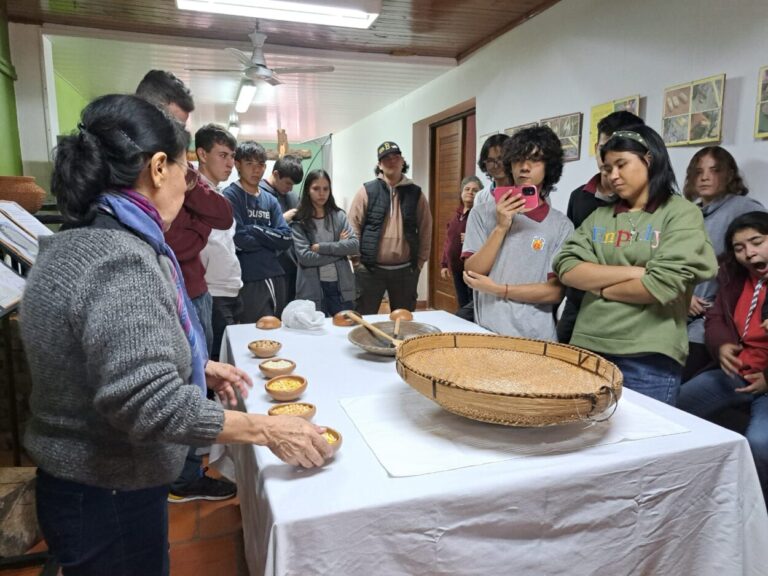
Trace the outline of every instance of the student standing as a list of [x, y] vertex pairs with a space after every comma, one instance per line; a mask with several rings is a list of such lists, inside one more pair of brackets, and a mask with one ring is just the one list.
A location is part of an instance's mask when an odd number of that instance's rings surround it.
[[298, 262], [296, 294], [297, 298], [314, 301], [317, 309], [329, 316], [354, 307], [355, 289], [355, 279], [348, 256], [358, 255], [359, 243], [343, 211], [336, 204], [332, 193], [330, 177], [325, 170], [316, 170], [309, 173], [304, 183], [301, 200], [292, 225], [294, 244]]
[[679, 390], [682, 368], [688, 352], [686, 325], [688, 304], [695, 284], [713, 277], [717, 269], [715, 254], [704, 228], [702, 215], [697, 207], [676, 193], [676, 182], [663, 141], [656, 132], [645, 126], [637, 126], [632, 131], [616, 131], [600, 149], [604, 173], [619, 198], [616, 204], [596, 209], [567, 242], [555, 259], [554, 269], [564, 284], [586, 291], [574, 328], [571, 344], [597, 352], [616, 364], [623, 373], [625, 386], [669, 404], [675, 404]]
[[243, 286], [241, 293], [243, 308], [239, 321], [243, 323], [257, 322], [263, 316], [280, 316], [285, 305], [285, 273], [279, 262], [278, 254], [292, 246], [292, 233], [284, 218], [279, 204], [276, 198], [260, 189], [259, 184], [266, 167], [266, 151], [261, 145], [253, 141], [247, 141], [238, 145], [235, 154], [235, 164], [240, 178], [224, 190], [223, 194], [232, 205], [236, 226], [234, 240], [242, 271]]

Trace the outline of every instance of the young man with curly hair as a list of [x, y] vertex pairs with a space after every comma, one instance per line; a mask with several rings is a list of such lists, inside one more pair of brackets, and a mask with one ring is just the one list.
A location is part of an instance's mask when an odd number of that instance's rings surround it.
[[574, 228], [566, 216], [549, 205], [547, 198], [562, 174], [563, 154], [560, 141], [549, 127], [533, 127], [519, 132], [503, 144], [503, 166], [511, 180], [518, 186], [535, 185], [539, 196], [538, 207], [526, 211], [523, 196], [509, 192], [499, 195], [498, 199], [478, 206], [470, 213], [462, 256], [465, 260], [464, 281], [477, 292], [475, 300], [475, 321], [482, 326], [499, 334], [557, 341], [553, 311], [562, 299], [564, 288], [552, 271], [552, 260]]

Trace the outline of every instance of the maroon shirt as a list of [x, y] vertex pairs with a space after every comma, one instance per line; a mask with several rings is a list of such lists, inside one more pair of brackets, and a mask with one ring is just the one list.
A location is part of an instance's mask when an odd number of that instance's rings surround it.
[[[205, 269], [200, 258], [200, 253], [207, 244], [208, 237], [212, 229], [227, 230], [231, 227], [233, 220], [231, 205], [225, 198], [214, 191], [201, 175], [196, 188], [187, 193], [181, 210], [169, 229], [165, 234], [165, 240], [174, 252], [180, 266], [188, 294], [191, 299], [201, 296], [208, 290], [204, 277]], [[195, 169], [190, 165], [189, 170]]]
[[456, 209], [456, 215], [447, 223], [447, 233], [444, 244], [441, 260], [441, 268], [448, 268], [455, 273], [464, 271], [464, 262], [461, 257], [462, 249], [461, 234], [465, 232], [468, 218], [470, 211], [464, 212], [464, 207], [462, 205]]

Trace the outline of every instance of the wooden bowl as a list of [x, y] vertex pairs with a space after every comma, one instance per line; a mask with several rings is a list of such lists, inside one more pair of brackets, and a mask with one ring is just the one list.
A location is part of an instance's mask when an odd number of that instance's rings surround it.
[[282, 324], [280, 319], [276, 317], [272, 316], [265, 316], [256, 321], [256, 327], [263, 330], [267, 330], [280, 328]]
[[341, 446], [343, 438], [341, 434], [336, 430], [325, 425], [326, 431], [323, 435], [328, 442], [331, 446], [333, 451], [333, 456], [337, 453]]
[[297, 416], [309, 421], [313, 418], [316, 413], [316, 407], [314, 404], [301, 402], [295, 402], [280, 404], [269, 409], [268, 414], [272, 416], [280, 415]]
[[[396, 348], [391, 343], [376, 335], [375, 335], [364, 326], [359, 326], [352, 329], [348, 334], [348, 340], [357, 346], [368, 352], [379, 355], [390, 356], [395, 356]], [[406, 339], [420, 335], [440, 332], [439, 328], [425, 323], [402, 321], [400, 326], [399, 339]], [[395, 322], [391, 321], [373, 322], [372, 324], [387, 334], [392, 335], [394, 331]]]
[[413, 313], [406, 309], [397, 309], [392, 311], [389, 315], [390, 320], [394, 321], [398, 319], [398, 318], [402, 321], [413, 321]]
[[445, 333], [414, 337], [402, 343], [397, 350], [397, 372], [410, 386], [448, 411], [472, 419], [511, 426], [539, 427], [611, 417], [621, 396], [623, 379], [622, 373], [615, 365], [594, 353], [572, 346], [538, 340], [493, 335], [462, 333]]
[[259, 363], [259, 368], [265, 377], [270, 378], [291, 374], [295, 370], [296, 366], [294, 361], [283, 358], [270, 358]]
[[248, 347], [254, 356], [261, 358], [270, 358], [274, 356], [278, 353], [282, 346], [282, 345], [279, 341], [262, 339], [253, 341], [248, 344]]
[[295, 400], [301, 396], [307, 387], [307, 380], [303, 376], [293, 375], [284, 375], [272, 378], [265, 383], [265, 389], [270, 396], [274, 399], [281, 402], [286, 402]]
[[343, 311], [334, 315], [332, 321], [333, 325], [337, 326], [346, 327], [353, 326], [357, 324], [345, 315], [347, 311]]

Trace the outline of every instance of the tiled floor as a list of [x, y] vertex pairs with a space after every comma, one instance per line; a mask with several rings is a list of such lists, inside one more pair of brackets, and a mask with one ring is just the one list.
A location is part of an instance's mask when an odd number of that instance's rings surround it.
[[[238, 498], [218, 502], [196, 501], [169, 505], [169, 531], [171, 570], [171, 576], [243, 576], [247, 574], [243, 545], [242, 524]], [[1, 576], [38, 576], [42, 568], [33, 567], [13, 570], [0, 570]], [[0, 451], [0, 465], [10, 465], [12, 460], [8, 454]], [[39, 543], [32, 551], [36, 552], [45, 550], [45, 543]]]

